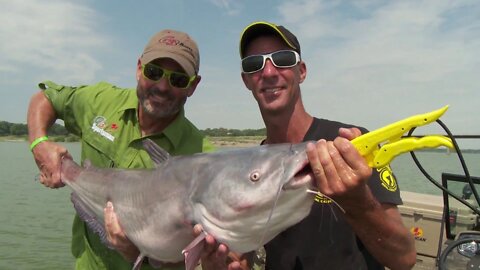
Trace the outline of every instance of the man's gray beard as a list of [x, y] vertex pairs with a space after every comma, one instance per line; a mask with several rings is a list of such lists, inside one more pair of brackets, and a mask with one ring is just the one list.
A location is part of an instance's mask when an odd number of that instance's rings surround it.
[[153, 106], [152, 105], [148, 99], [144, 99], [142, 100], [141, 101], [141, 105], [145, 113], [155, 118], [165, 118], [175, 116], [180, 110], [183, 106], [183, 104], [177, 104], [179, 103], [171, 104], [171, 106], [158, 108]]
[[144, 112], [152, 117], [159, 119], [170, 117], [177, 115], [180, 110], [184, 105], [186, 101], [187, 97], [174, 103], [169, 103], [168, 107], [162, 106], [164, 107], [153, 106], [148, 98], [152, 93], [152, 89], [140, 89], [140, 85], [137, 85], [137, 95], [139, 102], [142, 107]]

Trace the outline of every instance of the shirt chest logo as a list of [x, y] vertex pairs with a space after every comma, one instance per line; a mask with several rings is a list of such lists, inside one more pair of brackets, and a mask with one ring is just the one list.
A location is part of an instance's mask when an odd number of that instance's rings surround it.
[[[100, 116], [96, 116], [93, 121], [92, 127], [91, 127], [93, 131], [97, 133], [107, 139], [113, 142], [115, 139], [115, 137], [111, 134], [104, 130], [108, 126], [106, 117]], [[115, 130], [117, 128], [117, 124], [113, 123], [115, 124], [112, 124], [112, 128]]]

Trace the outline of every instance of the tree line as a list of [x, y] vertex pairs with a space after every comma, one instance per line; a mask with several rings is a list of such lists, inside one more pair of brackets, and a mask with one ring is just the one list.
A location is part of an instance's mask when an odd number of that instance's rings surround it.
[[[266, 136], [266, 128], [258, 129], [242, 129], [244, 130], [237, 129], [215, 128], [208, 128], [201, 131], [207, 136], [216, 137], [224, 137], [247, 136]], [[0, 136], [24, 136], [28, 135], [28, 130], [26, 124], [16, 123], [12, 123], [4, 121], [0, 121]], [[64, 126], [56, 123], [49, 129], [48, 134], [50, 136], [66, 136], [71, 135]]]
[[241, 130], [237, 129], [215, 128], [206, 128], [208, 129], [201, 130], [206, 136], [217, 137], [225, 137], [246, 136], [266, 136], [266, 130], [265, 128], [259, 129], [245, 129]]
[[[23, 136], [28, 135], [28, 129], [26, 124], [16, 123], [12, 123], [4, 121], [0, 121], [0, 136]], [[55, 123], [50, 129], [48, 132], [48, 135], [52, 135], [65, 136], [69, 134], [69, 133], [65, 128], [65, 127], [59, 124]]]

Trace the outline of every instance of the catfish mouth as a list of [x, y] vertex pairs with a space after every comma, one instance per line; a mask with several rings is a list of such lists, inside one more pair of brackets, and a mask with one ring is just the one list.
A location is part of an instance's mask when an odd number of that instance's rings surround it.
[[309, 162], [307, 158], [304, 158], [298, 165], [293, 172], [294, 172], [292, 177], [283, 185], [282, 189], [286, 190], [293, 189], [297, 189], [305, 186], [309, 184], [313, 185], [312, 184], [314, 177], [312, 169]]

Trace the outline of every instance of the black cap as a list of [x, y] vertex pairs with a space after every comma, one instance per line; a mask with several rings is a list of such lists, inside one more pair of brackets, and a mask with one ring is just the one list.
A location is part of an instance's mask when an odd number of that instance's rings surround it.
[[247, 46], [253, 39], [266, 34], [275, 34], [282, 38], [288, 46], [301, 55], [300, 49], [300, 45], [295, 35], [290, 32], [289, 30], [282, 26], [267, 22], [262, 21], [252, 23], [245, 28], [241, 34], [239, 50], [240, 50], [240, 57], [244, 58], [245, 49]]

